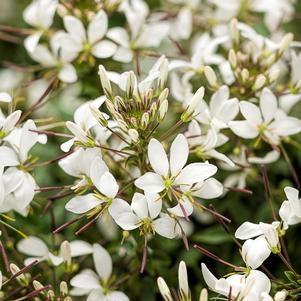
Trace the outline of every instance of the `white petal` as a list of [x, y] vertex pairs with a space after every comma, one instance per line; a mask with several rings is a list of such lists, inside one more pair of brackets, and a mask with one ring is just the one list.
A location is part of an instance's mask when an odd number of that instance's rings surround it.
[[99, 279], [95, 276], [92, 274], [81, 273], [72, 278], [70, 282], [71, 285], [78, 288], [89, 289], [91, 290], [94, 289], [100, 288]]
[[136, 187], [137, 187], [147, 192], [152, 193], [156, 193], [160, 192], [165, 188], [164, 183], [162, 177], [155, 173], [149, 172], [147, 172], [142, 176], [138, 178], [135, 182]]
[[107, 299], [105, 295], [103, 294], [101, 289], [94, 289], [94, 290], [90, 292], [86, 300], [87, 301], [107, 301]]
[[38, 140], [38, 134], [34, 132], [30, 131], [31, 130], [35, 130], [37, 129], [35, 124], [33, 120], [27, 120], [23, 126], [22, 129], [20, 141], [20, 148], [19, 155], [22, 162], [23, 162], [27, 159], [29, 150], [33, 147]]
[[8, 116], [5, 120], [2, 127], [2, 131], [5, 133], [7, 133], [12, 130], [15, 126], [20, 118], [22, 111], [21, 110], [17, 110]]
[[90, 23], [89, 22], [88, 31], [88, 37], [89, 43], [93, 44], [103, 38], [107, 30], [108, 24], [108, 18], [106, 14], [103, 10], [100, 10], [94, 17]]
[[157, 219], [153, 222], [153, 226], [156, 232], [157, 233], [162, 236], [170, 239], [174, 238], [177, 234], [176, 229], [176, 224], [174, 220], [168, 217], [162, 217]]
[[78, 240], [74, 240], [70, 242], [71, 253], [71, 257], [75, 257], [80, 256], [91, 254], [93, 251], [92, 245], [84, 241]]
[[0, 102], [3, 102], [8, 103], [12, 101], [12, 97], [10, 96], [11, 95], [5, 92], [0, 92]]
[[226, 100], [222, 105], [222, 106], [218, 112], [215, 117], [220, 120], [221, 120], [226, 123], [234, 119], [239, 112], [239, 101], [236, 99], [228, 99], [230, 100]]
[[177, 205], [172, 208], [168, 208], [168, 211], [173, 214], [180, 217], [190, 216], [193, 212], [193, 206], [189, 200], [185, 197], [182, 198], [184, 199], [179, 200], [179, 203], [181, 203]]
[[202, 262], [201, 267], [203, 276], [206, 283], [211, 290], [215, 291], [215, 287], [218, 280], [209, 270], [205, 264], [203, 263]]
[[47, 253], [48, 255], [48, 248], [46, 244], [40, 239], [36, 237], [32, 236], [27, 237], [29, 238], [23, 239], [17, 244], [17, 247], [18, 251], [27, 255], [41, 257], [46, 255]]
[[277, 100], [275, 96], [271, 91], [270, 89], [266, 88], [264, 88], [261, 94], [260, 99], [260, 108], [265, 122], [268, 123], [273, 119], [276, 113], [278, 107]]
[[131, 207], [135, 214], [141, 219], [148, 217], [148, 208], [146, 198], [143, 194], [139, 193], [136, 192], [133, 197], [132, 200]]
[[90, 175], [90, 177], [94, 185], [97, 187], [100, 180], [104, 173], [108, 171], [108, 168], [104, 161], [99, 157], [96, 157], [93, 161], [91, 165], [89, 173]]
[[205, 180], [197, 191], [193, 191], [193, 195], [201, 198], [208, 199], [216, 198], [220, 196], [223, 192], [223, 186], [220, 182], [213, 178], [208, 178], [210, 179]]
[[77, 75], [76, 70], [72, 64], [65, 64], [63, 68], [59, 71], [58, 76], [60, 80], [66, 83], [73, 83], [77, 81]]
[[97, 186], [96, 186], [99, 191], [106, 196], [112, 198], [114, 198], [118, 192], [119, 188], [119, 187], [116, 180], [112, 174], [110, 172], [106, 171], [101, 177]]
[[112, 42], [106, 40], [102, 40], [104, 41], [99, 42], [93, 46], [92, 51], [92, 53], [95, 57], [100, 58], [106, 58], [110, 57], [116, 52], [117, 48], [116, 44], [115, 44]]
[[101, 204], [101, 201], [95, 197], [92, 193], [82, 196], [77, 196], [71, 199], [65, 206], [66, 210], [67, 210], [74, 213], [79, 214], [85, 213]]
[[271, 251], [264, 237], [260, 236], [254, 240], [250, 239], [245, 242], [242, 247], [242, 256], [247, 265], [251, 267], [252, 269], [256, 269], [268, 258], [271, 253]]
[[300, 119], [292, 117], [285, 117], [285, 118], [274, 121], [270, 126], [274, 131], [275, 134], [280, 136], [284, 136], [293, 135], [299, 133], [301, 130], [301, 123]]
[[69, 16], [65, 16], [63, 19], [64, 25], [69, 34], [72, 36], [73, 40], [74, 39], [79, 42], [82, 42], [86, 40], [86, 35], [84, 27], [81, 21], [75, 17], [70, 15]]
[[262, 232], [258, 224], [256, 224], [249, 222], [244, 222], [236, 231], [235, 233], [235, 237], [239, 239], [245, 240], [262, 234]]
[[176, 178], [175, 183], [175, 184], [179, 185], [186, 184], [192, 184], [203, 181], [208, 178], [215, 174], [217, 171], [217, 167], [214, 165], [207, 163], [193, 163], [188, 165], [180, 172], [180, 173], [178, 177]]
[[239, 105], [240, 105], [240, 109], [242, 114], [249, 123], [255, 126], [256, 126], [262, 123], [263, 122], [259, 108], [255, 105], [249, 102], [245, 101], [241, 101]]
[[16, 166], [20, 164], [17, 156], [14, 150], [6, 146], [1, 146], [0, 149], [0, 166], [4, 166], [2, 167], [9, 166]]
[[159, 194], [153, 194], [145, 192], [145, 195], [147, 202], [149, 214], [152, 219], [156, 218], [160, 213], [162, 208], [162, 200]]
[[112, 260], [110, 255], [102, 246], [98, 244], [94, 244], [93, 247], [93, 257], [95, 268], [98, 274], [103, 281], [107, 281], [111, 275], [112, 271]]
[[39, 31], [25, 38], [24, 43], [25, 49], [30, 53], [32, 53], [36, 48], [38, 44], [42, 34], [43, 33]]
[[115, 199], [114, 199], [110, 207], [109, 208], [109, 212], [112, 217], [113, 218], [115, 219], [117, 217], [121, 214], [124, 213], [131, 213], [132, 211], [131, 207], [127, 202], [122, 199], [118, 198], [117, 198]]
[[148, 157], [151, 165], [153, 169], [156, 173], [165, 177], [169, 176], [168, 175], [169, 169], [169, 165], [167, 156], [162, 144], [157, 140], [152, 138], [149, 143], [148, 148]]
[[243, 137], [241, 138], [251, 139], [257, 137], [259, 133], [258, 129], [247, 121], [233, 121], [229, 122], [229, 124], [230, 129], [238, 136]]
[[118, 291], [114, 291], [109, 293], [108, 293], [106, 297], [107, 299], [107, 301], [130, 301], [130, 299], [122, 292]]
[[109, 38], [113, 41], [117, 43], [122, 46], [127, 48], [129, 45], [129, 37], [127, 32], [124, 28], [120, 27], [114, 27], [108, 31], [107, 36]]
[[113, 217], [114, 220], [122, 229], [127, 230], [132, 230], [138, 228], [141, 220], [133, 213], [131, 212], [125, 212]]
[[189, 152], [189, 148], [187, 140], [184, 135], [180, 134], [179, 133], [171, 145], [170, 154], [170, 165], [171, 175], [174, 176], [178, 174], [182, 169], [186, 163], [188, 158]]

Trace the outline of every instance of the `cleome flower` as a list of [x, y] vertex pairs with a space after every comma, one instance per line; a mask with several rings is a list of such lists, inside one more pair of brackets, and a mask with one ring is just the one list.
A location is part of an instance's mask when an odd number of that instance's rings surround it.
[[[207, 179], [217, 172], [217, 167], [208, 163], [193, 163], [184, 167], [187, 161], [189, 153], [189, 149], [187, 140], [184, 135], [180, 134], [179, 133], [172, 143], [170, 151], [170, 156], [169, 161], [162, 144], [157, 139], [151, 139], [148, 146], [148, 158], [151, 166], [154, 172], [148, 172], [138, 178], [135, 182], [136, 186], [148, 193], [157, 193], [162, 192], [167, 193], [171, 193], [175, 196], [179, 203], [174, 210], [180, 209], [182, 213], [181, 215], [190, 215], [193, 210], [189, 200], [183, 193], [188, 194], [192, 185]], [[188, 212], [185, 212], [187, 207]]]
[[102, 246], [98, 244], [93, 244], [93, 256], [94, 266], [96, 270], [97, 274], [92, 270], [88, 269], [84, 270], [80, 273], [71, 279], [70, 283], [74, 288], [70, 292], [71, 295], [76, 296], [81, 296], [88, 295], [87, 301], [111, 301], [115, 300], [122, 301], [129, 301], [129, 299], [123, 292], [115, 290], [115, 283], [114, 278], [112, 274], [112, 260], [110, 255]]
[[261, 94], [259, 104], [259, 109], [256, 105], [246, 101], [240, 101], [240, 111], [246, 120], [229, 122], [230, 129], [237, 135], [246, 139], [252, 139], [259, 136], [270, 144], [279, 144], [280, 138], [295, 134], [301, 131], [301, 122], [298, 118], [286, 116], [283, 111], [279, 110], [277, 100], [275, 96], [268, 88], [264, 88]]
[[121, 199], [117, 199], [110, 207], [108, 211], [118, 225], [125, 230], [131, 230], [139, 228], [140, 232], [140, 235], [145, 235], [158, 233], [158, 234], [167, 238], [173, 238], [181, 232], [177, 230], [177, 225], [175, 220], [165, 214], [159, 217], [162, 207], [162, 201], [159, 195], [146, 193], [144, 195], [140, 193], [135, 193], [132, 199], [131, 205]]

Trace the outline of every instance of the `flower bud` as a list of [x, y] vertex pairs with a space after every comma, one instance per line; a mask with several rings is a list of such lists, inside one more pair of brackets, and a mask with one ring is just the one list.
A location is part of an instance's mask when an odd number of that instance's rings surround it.
[[69, 296], [68, 296], [62, 301], [72, 301], [72, 298]]
[[186, 300], [188, 298], [189, 294], [188, 278], [187, 274], [187, 270], [186, 265], [184, 261], [181, 261], [179, 265], [178, 274], [179, 286], [180, 294], [184, 297], [183, 300], [186, 296]]
[[60, 247], [60, 254], [64, 261], [67, 265], [68, 266], [72, 265], [71, 264], [71, 250], [70, 243], [67, 241], [63, 241]]
[[279, 76], [280, 72], [280, 70], [278, 69], [272, 69], [274, 70], [270, 70], [268, 77], [270, 83], [271, 83], [277, 80]]
[[47, 293], [47, 297], [50, 301], [54, 301], [56, 297], [54, 291], [52, 290], [48, 290]]
[[201, 290], [199, 301], [208, 301], [208, 293], [207, 288], [206, 290], [205, 288]]
[[193, 114], [195, 110], [200, 103], [203, 99], [205, 93], [205, 89], [204, 87], [200, 87], [195, 93], [193, 97], [191, 99], [190, 103], [188, 105], [186, 112], [189, 114]]
[[294, 37], [292, 33], [287, 33], [282, 39], [279, 44], [279, 48], [278, 51], [279, 55], [281, 55], [288, 49], [290, 45], [293, 40]]
[[243, 82], [246, 82], [249, 78], [249, 71], [248, 70], [244, 68], [241, 72], [241, 77]]
[[138, 134], [137, 130], [133, 129], [129, 129], [128, 132], [128, 134], [131, 139], [134, 143], [138, 142], [139, 138], [139, 132]]
[[150, 107], [150, 116], [152, 120], [153, 120], [157, 112], [157, 108], [158, 110], [156, 102], [153, 102]]
[[[27, 285], [28, 281], [27, 282], [27, 278], [25, 274], [20, 274], [20, 275], [16, 277], [17, 281], [21, 284], [23, 285]], [[14, 275], [20, 272], [20, 268], [15, 264], [11, 263], [9, 267], [10, 267], [10, 270], [13, 275]]]
[[102, 87], [107, 98], [111, 100], [113, 99], [113, 97], [111, 85], [109, 79], [107, 75], [107, 73], [103, 65], [99, 65], [99, 69], [98, 73], [100, 77]]
[[205, 76], [207, 80], [210, 85], [211, 86], [213, 87], [217, 87], [217, 78], [215, 73], [213, 69], [209, 66], [205, 66], [204, 71]]
[[94, 117], [103, 127], [107, 127], [108, 126], [108, 122], [105, 114], [99, 111], [96, 107], [92, 106], [90, 106], [91, 113], [92, 113]]
[[161, 104], [159, 108], [159, 112], [158, 121], [161, 122], [164, 118], [168, 110], [168, 101], [166, 98]]
[[237, 58], [234, 50], [232, 49], [230, 49], [228, 57], [230, 63], [232, 68], [235, 69], [237, 66]]
[[277, 292], [274, 297], [274, 300], [277, 301], [284, 301], [286, 299], [287, 295], [288, 294], [286, 290], [282, 290], [278, 292]]
[[[137, 79], [133, 71], [129, 71], [128, 74], [126, 85], [126, 92], [127, 98], [131, 98], [136, 95], [137, 95]], [[139, 100], [140, 100], [139, 96], [138, 99]]]
[[168, 73], [168, 60], [165, 58], [164, 58], [159, 70], [160, 72], [158, 80], [158, 84], [160, 91], [163, 90], [165, 84], [167, 79]]
[[44, 287], [39, 281], [35, 280], [33, 281], [33, 285], [35, 289], [35, 290], [39, 290], [44, 288]]
[[233, 41], [235, 45], [238, 45], [239, 43], [239, 33], [237, 25], [238, 23], [237, 19], [232, 19], [231, 23], [230, 24], [230, 34]]
[[147, 127], [149, 123], [149, 118], [150, 120], [149, 115], [149, 114], [150, 113], [147, 112], [143, 113], [143, 114], [141, 118], [141, 125], [142, 129], [146, 129], [146, 127]]
[[165, 301], [171, 301], [173, 300], [172, 297], [171, 293], [165, 281], [162, 277], [159, 277], [157, 280], [158, 287], [161, 294]]
[[161, 93], [158, 99], [159, 104], [163, 103], [161, 102], [168, 98], [169, 90], [168, 88], [165, 88]]
[[68, 293], [68, 287], [66, 282], [64, 281], [63, 280], [60, 284], [60, 292], [62, 296], [66, 296]]
[[266, 77], [264, 75], [260, 74], [261, 75], [258, 75], [252, 88], [255, 92], [256, 91], [260, 89], [264, 86], [266, 81]]

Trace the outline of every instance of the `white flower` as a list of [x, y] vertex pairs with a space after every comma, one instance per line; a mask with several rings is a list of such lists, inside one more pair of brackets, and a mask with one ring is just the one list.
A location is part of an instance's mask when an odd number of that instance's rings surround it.
[[34, 33], [30, 35], [26, 38], [24, 43], [26, 50], [30, 53], [35, 50], [36, 46], [37, 46], [40, 39], [44, 32], [48, 30], [52, 24], [53, 20], [57, 8], [58, 0], [33, 0], [31, 4], [25, 9], [23, 13], [23, 17], [26, 23], [30, 24], [31, 26], [35, 27]]
[[287, 229], [289, 225], [293, 225], [301, 222], [301, 200], [299, 197], [299, 193], [297, 189], [290, 187], [285, 187], [285, 189], [284, 189], [287, 199], [282, 204], [279, 211], [279, 214], [284, 223], [284, 229]]
[[202, 157], [203, 159], [214, 158], [218, 160], [222, 161], [231, 166], [234, 166], [234, 163], [225, 155], [214, 149], [222, 145], [228, 141], [228, 137], [220, 133], [217, 133], [215, 129], [209, 129], [206, 134], [202, 134], [202, 130], [197, 121], [194, 120], [189, 123], [188, 130], [185, 135], [191, 148], [193, 152], [194, 149], [198, 156]]
[[92, 127], [97, 126], [101, 127], [95, 118], [91, 111], [91, 106], [97, 110], [105, 101], [105, 97], [100, 97], [94, 100], [86, 102], [77, 108], [74, 114], [73, 119], [74, 117], [74, 122], [68, 121], [66, 123], [66, 127], [71, 131], [74, 136], [75, 137], [67, 141], [61, 145], [61, 149], [65, 152], [68, 152], [72, 146], [76, 142], [80, 142], [84, 144], [88, 144], [92, 142], [89, 136], [89, 131]]
[[239, 300], [248, 301], [262, 301], [261, 297], [262, 293], [269, 293], [271, 288], [271, 284], [269, 278], [265, 274], [261, 272], [256, 270], [252, 270], [246, 274], [232, 273], [229, 277], [217, 279], [208, 269], [204, 263], [202, 263], [202, 271], [204, 279], [209, 288], [215, 292], [220, 294], [226, 297], [228, 297], [231, 290], [231, 297]]
[[73, 54], [67, 51], [62, 51], [60, 44], [60, 40], [63, 34], [62, 32], [56, 32], [50, 40], [50, 49], [43, 45], [37, 45], [34, 50], [30, 54], [31, 58], [39, 63], [43, 66], [47, 68], [52, 68], [57, 69], [58, 74], [58, 78], [63, 82], [68, 83], [74, 83], [77, 79], [77, 74], [74, 66], [70, 63], [73, 59]]
[[116, 291], [111, 288], [112, 282], [110, 282], [112, 275], [112, 260], [110, 255], [103, 247], [98, 244], [93, 244], [93, 258], [94, 264], [97, 274], [93, 271], [89, 269], [83, 271], [71, 279], [70, 283], [74, 288], [70, 291], [71, 295], [78, 296], [88, 295], [87, 301], [111, 301], [115, 300], [122, 301], [129, 301], [129, 299], [124, 293], [120, 291]]
[[126, 63], [132, 62], [135, 51], [154, 47], [158, 48], [161, 42], [167, 35], [169, 30], [169, 26], [168, 22], [159, 21], [146, 23], [146, 17], [148, 13], [148, 8], [144, 2], [139, 0], [135, 0], [133, 1], [123, 1], [122, 10], [125, 14], [128, 24], [129, 24], [130, 34], [122, 27], [115, 27], [109, 30], [107, 36], [112, 40], [119, 45], [117, 50], [113, 57], [114, 60]]
[[[108, 209], [111, 204], [116, 200], [116, 196], [118, 192], [119, 188], [118, 184], [116, 180], [113, 175], [109, 172], [107, 167], [105, 163], [98, 156], [93, 161], [91, 165], [90, 172], [90, 176], [93, 183], [97, 190], [95, 193], [91, 193], [84, 195], [76, 196], [69, 201], [68, 202], [65, 207], [69, 211], [78, 214], [85, 213], [95, 208], [100, 211], [105, 208]], [[101, 207], [104, 206], [104, 208]]]
[[[40, 238], [34, 236], [30, 236], [18, 242], [17, 247], [18, 251], [27, 255], [31, 257], [25, 259], [24, 264], [28, 265], [37, 259], [39, 262], [44, 261], [49, 261], [55, 266], [57, 266], [64, 262], [62, 254], [56, 255], [50, 252], [47, 246]], [[87, 255], [92, 253], [92, 247], [88, 242], [77, 240], [73, 240], [75, 241], [70, 242], [71, 257], [75, 257], [80, 256]]]
[[1, 140], [9, 134], [15, 127], [15, 126], [19, 120], [22, 112], [19, 110], [15, 111], [6, 117], [3, 115], [2, 114], [1, 109], [0, 111], [0, 140]]
[[125, 230], [132, 230], [138, 228], [140, 229], [140, 234], [143, 235], [158, 233], [158, 234], [168, 238], [174, 238], [178, 234], [176, 230], [177, 226], [176, 222], [171, 218], [167, 215], [159, 217], [162, 207], [162, 200], [158, 194], [149, 194], [147, 193], [144, 195], [140, 193], [135, 193], [132, 199], [131, 205], [124, 201], [120, 199], [116, 199], [110, 207], [109, 212], [117, 224]]
[[59, 161], [59, 166], [68, 174], [81, 180], [71, 188], [76, 189], [80, 187], [83, 187], [88, 184], [88, 181], [91, 176], [90, 172], [91, 172], [92, 165], [96, 157], [102, 159], [101, 152], [99, 148], [85, 149], [78, 149], [68, 156]]
[[208, 106], [206, 102], [202, 101], [196, 111], [197, 117], [196, 115], [196, 120], [202, 124], [209, 125], [213, 128], [217, 130], [223, 129], [228, 127], [228, 123], [232, 121], [235, 118], [239, 111], [239, 104], [236, 98], [229, 99], [230, 92], [228, 86], [222, 86], [213, 95]]
[[[262, 223], [256, 224], [248, 222], [244, 222], [235, 232], [235, 237], [247, 241], [243, 244], [242, 251], [242, 256], [247, 265], [254, 269], [258, 268], [269, 256], [271, 252], [276, 253], [280, 253], [279, 235], [277, 230], [280, 225], [280, 222], [274, 222], [271, 224]], [[249, 239], [254, 237], [258, 237], [255, 239]]]
[[280, 137], [292, 135], [301, 131], [301, 121], [296, 118], [287, 116], [282, 112], [278, 108], [277, 100], [273, 93], [268, 88], [264, 88], [261, 94], [260, 99], [259, 108], [255, 105], [246, 101], [240, 101], [240, 109], [242, 114], [246, 120], [240, 121], [230, 121], [229, 126], [235, 134], [243, 138], [250, 139], [258, 137], [260, 135], [269, 142], [275, 144], [279, 144]]
[[82, 22], [82, 21], [75, 17], [70, 15], [63, 18], [64, 25], [67, 32], [60, 35], [60, 43], [63, 50], [73, 54], [73, 58], [76, 58], [80, 52], [84, 52], [93, 54], [96, 58], [107, 58], [111, 56], [115, 53], [116, 49], [116, 45], [112, 42], [104, 39], [106, 33], [108, 28], [108, 18], [106, 14], [103, 10], [100, 10], [91, 20], [86, 31]]
[[135, 181], [135, 185], [147, 192], [152, 193], [157, 193], [173, 187], [173, 186], [190, 185], [204, 180], [216, 173], [217, 169], [214, 165], [207, 163], [193, 163], [184, 167], [187, 161], [189, 153], [189, 149], [187, 141], [184, 135], [179, 134], [172, 143], [170, 151], [170, 156], [169, 161], [162, 144], [157, 139], [151, 139], [148, 146], [148, 156], [151, 166], [155, 172], [148, 172]]

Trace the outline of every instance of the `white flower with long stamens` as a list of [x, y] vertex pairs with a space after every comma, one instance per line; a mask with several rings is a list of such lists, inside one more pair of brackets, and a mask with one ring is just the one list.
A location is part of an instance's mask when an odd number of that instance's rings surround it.
[[233, 98], [229, 99], [230, 95], [229, 87], [225, 86], [221, 86], [212, 96], [209, 105], [203, 100], [196, 110], [196, 119], [200, 124], [208, 125], [218, 131], [221, 129], [228, 128], [228, 124], [235, 118], [239, 111], [239, 103], [237, 99]]
[[114, 279], [112, 273], [112, 260], [110, 255], [103, 247], [98, 244], [93, 244], [93, 256], [94, 266], [96, 270], [97, 274], [92, 270], [88, 269], [84, 270], [80, 273], [71, 279], [70, 283], [74, 288], [70, 291], [71, 295], [76, 296], [81, 296], [88, 295], [87, 300], [92, 301], [111, 301], [115, 300], [122, 301], [129, 301], [129, 299], [123, 292], [115, 290], [114, 283], [112, 283], [112, 279]]
[[[57, 266], [64, 262], [64, 258], [63, 254], [54, 255], [53, 253], [49, 251], [48, 246], [44, 242], [44, 241], [37, 237], [33, 236], [28, 236], [30, 237], [20, 240], [17, 245], [17, 250], [22, 253], [31, 256], [25, 260], [23, 264], [28, 265], [36, 260], [40, 262], [43, 261], [49, 261], [55, 266]], [[70, 257], [74, 257], [87, 255], [92, 253], [92, 246], [88, 243], [84, 241], [79, 240], [75, 240], [69, 243], [71, 252]]]
[[67, 32], [61, 35], [60, 39], [60, 43], [63, 50], [73, 54], [73, 58], [77, 58], [78, 54], [82, 52], [91, 54], [98, 58], [107, 58], [111, 56], [115, 53], [117, 47], [114, 43], [103, 38], [107, 32], [108, 26], [108, 18], [106, 14], [103, 10], [100, 10], [91, 20], [86, 31], [83, 24], [81, 20], [71, 15], [65, 16], [63, 20], [65, 28]]
[[74, 113], [74, 122], [68, 121], [66, 122], [66, 126], [69, 130], [74, 136], [74, 138], [72, 138], [61, 145], [61, 149], [65, 152], [68, 152], [72, 146], [75, 142], [79, 142], [85, 145], [92, 146], [94, 142], [90, 139], [89, 134], [90, 129], [95, 126], [100, 126], [98, 122], [95, 118], [91, 110], [91, 107], [97, 109], [105, 102], [105, 97], [100, 97], [92, 101], [87, 102], [77, 108], [77, 109]]
[[184, 135], [179, 134], [172, 143], [170, 151], [170, 156], [169, 161], [162, 144], [157, 139], [151, 139], [148, 146], [148, 157], [151, 166], [155, 172], [148, 172], [140, 177], [135, 181], [135, 185], [146, 192], [151, 193], [158, 193], [163, 191], [168, 192], [170, 191], [176, 195], [179, 203], [176, 208], [180, 207], [184, 214], [191, 215], [193, 208], [188, 199], [180, 192], [186, 188], [184, 187], [190, 187], [194, 184], [205, 180], [215, 174], [217, 170], [216, 166], [208, 163], [193, 163], [184, 167], [187, 161], [189, 153], [189, 149], [187, 140]]
[[102, 159], [102, 155], [99, 148], [85, 149], [78, 149], [68, 156], [59, 161], [59, 166], [68, 174], [72, 176], [81, 179], [71, 189], [76, 189], [80, 187], [84, 187], [85, 185], [90, 184], [88, 182], [91, 177], [91, 169], [93, 165], [95, 159], [98, 158]]
[[44, 45], [38, 44], [33, 51], [29, 53], [32, 59], [39, 63], [42, 66], [48, 69], [56, 71], [59, 79], [63, 82], [68, 83], [74, 83], [77, 79], [77, 75], [75, 67], [70, 63], [73, 59], [73, 54], [66, 51], [62, 51], [60, 44], [60, 40], [63, 33], [61, 32], [56, 32], [50, 40], [50, 49]]
[[124, 27], [115, 27], [109, 30], [107, 36], [117, 44], [118, 44], [118, 48], [112, 59], [125, 63], [128, 63], [132, 61], [136, 51], [142, 51], [149, 48], [158, 47], [163, 39], [167, 36], [169, 30], [169, 26], [168, 22], [161, 21], [149, 22], [146, 19], [149, 11], [145, 1], [135, 0], [133, 1], [124, 1], [121, 9], [125, 14], [129, 27], [129, 33]]
[[285, 187], [285, 189], [284, 189], [287, 199], [282, 204], [279, 210], [279, 214], [284, 224], [284, 229], [287, 229], [289, 225], [294, 225], [298, 223], [301, 223], [301, 200], [299, 197], [299, 192], [297, 189], [290, 187]]
[[239, 300], [262, 301], [261, 297], [262, 293], [269, 293], [271, 287], [271, 283], [269, 279], [265, 274], [261, 272], [256, 270], [252, 270], [245, 274], [234, 273], [227, 277], [218, 279], [212, 274], [204, 263], [202, 263], [202, 273], [205, 281], [208, 286], [211, 290], [224, 296], [228, 297], [231, 291], [231, 300], [235, 300], [236, 297], [238, 301]]
[[75, 196], [66, 204], [65, 208], [69, 211], [78, 214], [88, 213], [94, 209], [96, 213], [102, 212], [102, 210], [108, 209], [115, 200], [119, 189], [119, 185], [113, 175], [109, 172], [107, 167], [105, 163], [100, 158], [96, 158], [91, 164], [90, 175], [92, 182], [96, 188], [95, 192], [84, 195]]
[[131, 205], [120, 199], [115, 200], [108, 210], [110, 214], [118, 225], [125, 230], [131, 230], [139, 228], [141, 235], [144, 235], [157, 233], [162, 236], [172, 239], [181, 232], [177, 230], [177, 226], [176, 221], [167, 215], [159, 216], [162, 208], [162, 200], [158, 194], [147, 194], [135, 193], [132, 199]]
[[[248, 222], [244, 222], [235, 232], [235, 237], [247, 241], [243, 244], [242, 251], [242, 256], [247, 265], [254, 269], [258, 268], [270, 255], [272, 253], [280, 253], [280, 247], [278, 229], [281, 223], [277, 222], [274, 222], [271, 224], [262, 223], [256, 224]], [[255, 239], [250, 239], [254, 237], [258, 237]]]
[[23, 11], [23, 17], [24, 21], [35, 28], [34, 32], [25, 39], [24, 44], [26, 49], [29, 53], [33, 52], [38, 44], [41, 37], [50, 27], [52, 25], [55, 13], [57, 8], [58, 2], [57, 0], [33, 0], [31, 4]]
[[214, 158], [227, 164], [233, 167], [234, 163], [225, 155], [214, 149], [226, 143], [229, 139], [228, 137], [220, 133], [217, 133], [215, 129], [210, 129], [206, 134], [202, 134], [202, 131], [200, 126], [196, 120], [194, 120], [189, 123], [188, 130], [184, 133], [192, 150], [195, 150], [196, 154], [204, 159]]
[[240, 109], [242, 114], [246, 120], [236, 121], [230, 121], [229, 126], [234, 133], [242, 138], [251, 139], [261, 136], [271, 144], [279, 144], [280, 138], [295, 134], [301, 131], [301, 120], [294, 117], [289, 117], [279, 110], [276, 97], [268, 88], [264, 88], [260, 97], [259, 109], [255, 104], [245, 101], [240, 101]]

